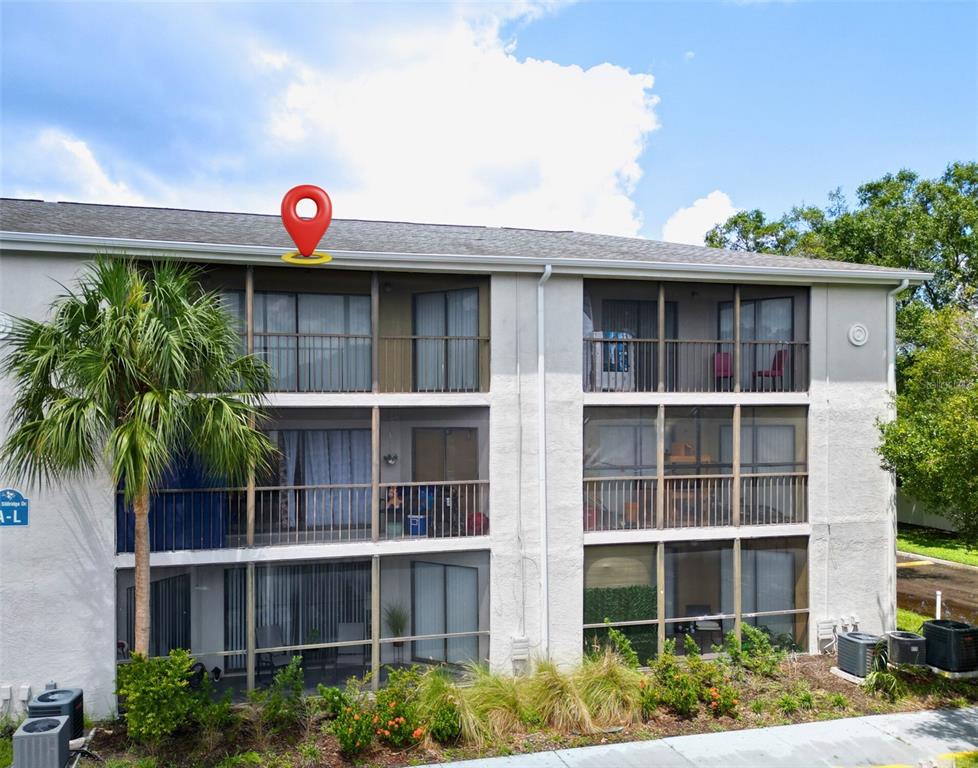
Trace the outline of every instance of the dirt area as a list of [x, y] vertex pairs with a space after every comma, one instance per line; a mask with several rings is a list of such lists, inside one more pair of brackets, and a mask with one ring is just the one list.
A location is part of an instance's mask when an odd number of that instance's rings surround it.
[[[430, 742], [396, 751], [376, 744], [357, 760], [357, 764], [387, 768], [489, 756], [508, 755], [598, 744], [663, 738], [669, 736], [732, 730], [884, 713], [961, 706], [978, 702], [978, 681], [946, 682], [913, 692], [891, 703], [829, 673], [835, 658], [828, 656], [802, 656], [786, 661], [779, 676], [773, 679], [744, 673], [736, 684], [742, 695], [737, 717], [714, 718], [703, 709], [694, 718], [682, 719], [660, 710], [649, 721], [628, 723], [593, 734], [560, 733], [550, 730], [512, 733], [510, 737], [482, 750], [471, 747], [444, 747]], [[252, 757], [222, 762], [226, 750], [242, 751], [242, 743], [249, 741], [243, 732], [226, 735], [226, 742], [203, 754], [200, 746], [189, 748], [190, 739], [174, 738], [161, 747], [152, 763], [139, 762], [131, 752], [123, 722], [103, 723], [92, 747], [104, 757], [119, 761], [112, 768], [200, 768], [252, 766], [263, 768], [310, 768], [322, 766], [349, 767], [355, 764], [340, 755], [335, 737], [318, 722], [268, 741]], [[795, 703], [789, 709], [784, 704], [786, 697]], [[96, 764], [86, 761], [81, 765], [95, 768]]]
[[[897, 567], [897, 599], [899, 607], [927, 616], [934, 616], [935, 594], [938, 589], [942, 592], [943, 617], [978, 624], [978, 568], [955, 567], [929, 562], [927, 564]], [[912, 559], [899, 557], [898, 563], [911, 563]]]

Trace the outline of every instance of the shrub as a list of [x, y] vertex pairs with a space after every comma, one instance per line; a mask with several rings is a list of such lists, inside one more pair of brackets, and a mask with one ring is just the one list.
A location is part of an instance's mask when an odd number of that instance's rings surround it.
[[759, 714], [763, 713], [764, 709], [764, 704], [763, 700], [759, 699], [755, 699], [751, 701], [750, 707], [751, 711], [755, 714]]
[[316, 687], [320, 698], [319, 705], [320, 712], [330, 719], [335, 718], [343, 708], [348, 705], [349, 701], [347, 696], [343, 690], [337, 687], [328, 687], [321, 683]]
[[737, 707], [739, 704], [739, 694], [732, 686], [722, 683], [707, 689], [707, 703], [711, 714], [715, 717], [719, 717], [728, 716], [735, 719], [737, 715]]
[[630, 641], [626, 634], [620, 630], [610, 625], [609, 621], [606, 617], [604, 620], [607, 626], [608, 638], [612, 646], [619, 656], [621, 660], [633, 669], [638, 669], [640, 665], [639, 658]]
[[135, 740], [156, 744], [162, 739], [172, 734], [185, 723], [192, 708], [193, 698], [189, 688], [190, 670], [193, 664], [193, 658], [185, 650], [175, 650], [167, 657], [147, 658], [134, 653], [130, 662], [118, 668], [118, 695], [125, 700], [125, 718], [130, 736]]
[[867, 675], [862, 685], [865, 690], [873, 694], [879, 695], [891, 702], [896, 701], [903, 693], [903, 687], [896, 675], [884, 669], [875, 669]]
[[191, 694], [191, 701], [189, 713], [189, 718], [199, 724], [201, 743], [207, 751], [212, 750], [224, 739], [228, 731], [236, 722], [236, 716], [232, 706], [232, 693], [229, 689], [219, 698], [215, 699], [210, 678], [205, 676], [199, 689]]
[[696, 715], [699, 709], [700, 690], [691, 676], [681, 671], [679, 674], [667, 683], [663, 684], [659, 693], [660, 703], [677, 716], [683, 718], [690, 718]]
[[437, 742], [444, 744], [452, 744], [462, 738], [468, 743], [479, 745], [484, 744], [486, 733], [485, 725], [461, 690], [442, 669], [431, 668], [422, 675], [417, 694], [417, 717], [424, 732]]
[[336, 718], [332, 723], [331, 730], [338, 740], [341, 752], [348, 757], [354, 757], [364, 751], [370, 746], [374, 731], [373, 714], [366, 708], [364, 700], [356, 699], [341, 709]]
[[551, 661], [540, 661], [525, 686], [527, 695], [527, 707], [538, 715], [542, 722], [561, 733], [577, 732], [588, 734], [595, 730], [588, 708], [572, 678], [565, 675]]
[[614, 725], [640, 721], [642, 713], [642, 690], [639, 684], [643, 677], [637, 670], [637, 656], [633, 663], [607, 648], [602, 655], [586, 658], [574, 677], [574, 682], [595, 722], [605, 725]]
[[406, 669], [388, 668], [388, 684], [378, 692], [376, 698], [376, 713], [373, 721], [376, 735], [382, 740], [394, 747], [403, 747], [420, 739], [424, 732], [418, 733], [419, 729], [416, 712], [416, 698], [421, 675], [417, 666]]
[[814, 694], [809, 690], [805, 690], [798, 694], [798, 701], [801, 708], [808, 710], [814, 710], [816, 707], [816, 702]]
[[829, 704], [836, 709], [846, 709], [849, 705], [847, 697], [840, 693], [834, 693], [829, 695], [828, 700]]
[[770, 634], [744, 623], [741, 628], [742, 637], [739, 643], [734, 632], [728, 632], [724, 637], [722, 645], [715, 648], [727, 662], [767, 677], [774, 677], [779, 674], [781, 665], [788, 656], [785, 651], [772, 645]]
[[789, 716], [797, 712], [800, 706], [797, 698], [793, 695], [789, 693], [784, 693], [779, 697], [775, 703], [775, 708], [785, 716]]
[[491, 736], [498, 739], [508, 736], [525, 724], [540, 723], [539, 714], [531, 711], [528, 705], [522, 699], [519, 682], [515, 677], [496, 674], [483, 665], [473, 664], [467, 668], [467, 686], [463, 689], [463, 694], [474, 716], [483, 723]]

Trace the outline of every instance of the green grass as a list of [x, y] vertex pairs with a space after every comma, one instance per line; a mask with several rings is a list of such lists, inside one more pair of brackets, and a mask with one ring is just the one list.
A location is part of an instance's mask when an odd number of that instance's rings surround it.
[[911, 526], [901, 526], [898, 531], [897, 538], [897, 550], [975, 566], [978, 566], [978, 549], [970, 548], [954, 534], [933, 529]]
[[13, 763], [13, 756], [12, 739], [8, 738], [0, 738], [0, 768], [7, 768]]
[[955, 768], [978, 768], [978, 752], [970, 752], [970, 753], [957, 757], [954, 762]]
[[897, 608], [897, 629], [902, 631], [919, 632], [921, 625], [932, 617], [927, 617], [904, 608]]

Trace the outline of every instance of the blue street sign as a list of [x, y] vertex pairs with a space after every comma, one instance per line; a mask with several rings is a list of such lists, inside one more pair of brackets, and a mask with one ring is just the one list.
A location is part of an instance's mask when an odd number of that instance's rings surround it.
[[29, 519], [29, 499], [25, 498], [20, 492], [13, 489], [2, 489], [0, 493], [0, 526], [27, 526]]

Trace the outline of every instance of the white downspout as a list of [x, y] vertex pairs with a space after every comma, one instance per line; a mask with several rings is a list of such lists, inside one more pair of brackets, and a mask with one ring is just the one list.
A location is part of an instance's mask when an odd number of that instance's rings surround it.
[[544, 287], [552, 274], [552, 264], [547, 264], [538, 282], [537, 291], [537, 354], [538, 466], [538, 500], [540, 520], [540, 536], [541, 558], [540, 570], [541, 588], [541, 650], [544, 658], [549, 658], [549, 603], [547, 485], [546, 439], [546, 392], [545, 369], [545, 322]]
[[[889, 411], [890, 418], [895, 418], [896, 414], [895, 400], [896, 392], [896, 374], [895, 369], [896, 347], [896, 296], [909, 286], [909, 279], [904, 279], [899, 285], [887, 293], [887, 389], [891, 396]], [[896, 538], [897, 534], [896, 493], [896, 483], [894, 474], [890, 473], [891, 500], [893, 505], [891, 521], [891, 532], [893, 544], [889, 550], [891, 561], [888, 568], [891, 581], [890, 587], [891, 605], [896, 606], [897, 597], [896, 574]], [[895, 615], [891, 624], [895, 627]]]
[[895, 365], [896, 349], [895, 327], [896, 323], [896, 296], [909, 286], [909, 279], [904, 279], [897, 287], [887, 293], [887, 387], [890, 392], [895, 395], [896, 391]]

